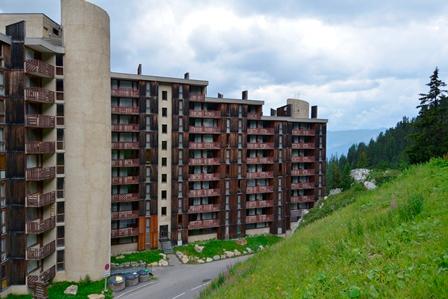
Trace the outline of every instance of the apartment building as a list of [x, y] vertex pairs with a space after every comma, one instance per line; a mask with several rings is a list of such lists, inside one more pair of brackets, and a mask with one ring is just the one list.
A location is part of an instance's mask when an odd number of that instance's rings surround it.
[[101, 279], [111, 254], [154, 248], [170, 249], [173, 245], [214, 238], [226, 239], [261, 233], [284, 234], [325, 192], [325, 175], [326, 120], [317, 118], [317, 107], [298, 99], [288, 99], [285, 106], [270, 110], [270, 115], [263, 115], [263, 101], [250, 99], [246, 90], [239, 99], [207, 96], [208, 81], [191, 79], [188, 73], [179, 78], [144, 75], [140, 66], [136, 74], [110, 73], [109, 17], [103, 10], [83, 0], [61, 0], [61, 26], [43, 14], [0, 14], [0, 295], [23, 293], [46, 286], [52, 280], [78, 280], [88, 275], [93, 279]]

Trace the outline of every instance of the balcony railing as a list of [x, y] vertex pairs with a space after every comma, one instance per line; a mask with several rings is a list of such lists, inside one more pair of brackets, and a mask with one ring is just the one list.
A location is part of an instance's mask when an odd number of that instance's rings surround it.
[[247, 134], [258, 135], [270, 135], [274, 134], [274, 128], [248, 128], [247, 130]]
[[273, 172], [269, 171], [263, 171], [259, 172], [249, 172], [246, 174], [246, 178], [249, 179], [261, 179], [272, 178], [273, 176]]
[[290, 198], [290, 202], [293, 203], [297, 203], [314, 202], [315, 200], [315, 196], [313, 195], [310, 195], [306, 196], [291, 196]]
[[111, 236], [112, 238], [121, 237], [135, 236], [138, 235], [138, 228], [123, 228], [121, 229], [112, 229], [111, 232]]
[[139, 130], [139, 125], [137, 124], [113, 124], [112, 127], [112, 131], [125, 132], [138, 132]]
[[140, 163], [139, 159], [121, 159], [117, 160], [112, 160], [112, 167], [138, 167]]
[[26, 127], [43, 128], [54, 128], [55, 126], [55, 118], [54, 116], [31, 114], [30, 115], [26, 115]]
[[291, 170], [291, 176], [306, 176], [313, 175], [315, 174], [315, 170], [313, 169], [299, 169], [295, 170]]
[[50, 191], [52, 192], [42, 193], [36, 193], [27, 195], [25, 201], [26, 207], [33, 207], [37, 208], [38, 207], [42, 207], [50, 204], [54, 204], [56, 196], [55, 195], [55, 191]]
[[304, 189], [313, 189], [315, 188], [315, 184], [311, 182], [305, 182], [301, 183], [291, 183], [291, 190]]
[[42, 77], [53, 78], [54, 76], [55, 70], [54, 66], [51, 65], [44, 62], [40, 60], [34, 59], [28, 59], [30, 60], [25, 60], [24, 65], [24, 69], [25, 73], [34, 75]]
[[220, 149], [220, 143], [218, 142], [190, 142], [189, 144], [189, 148], [192, 149]]
[[221, 112], [219, 111], [214, 111], [198, 110], [200, 111], [195, 110], [191, 110], [189, 111], [189, 115], [190, 117], [205, 118], [220, 118], [221, 116]]
[[43, 88], [35, 87], [31, 87], [29, 88], [25, 88], [24, 93], [24, 100], [26, 101], [33, 102], [50, 104], [54, 103], [55, 99], [55, 93], [52, 91]]
[[209, 181], [220, 180], [220, 175], [217, 173], [201, 173], [197, 174], [190, 174], [189, 177], [189, 181]]
[[140, 199], [140, 195], [137, 193], [129, 193], [127, 194], [116, 194], [112, 195], [112, 202], [130, 202], [139, 201]]
[[139, 107], [128, 107], [112, 106], [111, 109], [113, 114], [139, 114]]
[[190, 221], [188, 225], [188, 229], [199, 229], [206, 228], [219, 227], [219, 223], [218, 219], [212, 219], [208, 220], [204, 220]]
[[113, 212], [112, 213], [112, 220], [118, 220], [131, 219], [135, 219], [139, 217], [139, 215], [138, 211], [134, 211], [133, 210], [129, 211]]
[[246, 216], [246, 223], [253, 223], [268, 222], [272, 222], [273, 220], [273, 215], [252, 215], [250, 216]]
[[253, 201], [246, 201], [246, 208], [260, 208], [269, 207], [273, 207], [273, 201], [271, 200], [257, 200]]
[[190, 94], [190, 101], [205, 101], [205, 95], [200, 95]]
[[256, 143], [248, 142], [247, 145], [247, 149], [274, 149], [274, 143]]
[[137, 142], [112, 142], [112, 149], [139, 149], [139, 143]]
[[274, 161], [272, 157], [247, 157], [246, 159], [246, 163], [249, 164], [273, 164]]
[[315, 144], [313, 143], [292, 143], [291, 146], [292, 149], [313, 149], [315, 148]]
[[293, 129], [292, 131], [292, 135], [307, 136], [315, 136], [315, 132], [314, 130], [306, 129]]
[[26, 259], [29, 260], [40, 260], [45, 258], [55, 252], [55, 241], [52, 241], [47, 244], [41, 247], [42, 246], [36, 246], [27, 248], [26, 253]]
[[250, 186], [246, 188], [246, 193], [248, 194], [265, 193], [269, 193], [273, 192], [273, 187], [271, 186]]
[[43, 220], [39, 219], [31, 221], [27, 221], [26, 224], [26, 234], [40, 234], [50, 230], [54, 228], [55, 226], [55, 218], [54, 216]]
[[26, 170], [26, 180], [29, 181], [40, 181], [53, 179], [55, 176], [55, 167], [46, 167], [38, 168], [40, 167], [36, 167], [34, 168], [30, 168]]
[[[41, 283], [45, 285], [48, 285], [56, 275], [56, 270], [55, 266], [53, 266], [48, 269], [38, 274], [32, 274], [28, 275], [27, 279], [27, 283], [28, 287], [33, 288], [35, 287], [36, 283]], [[36, 271], [32, 273], [39, 273]]]
[[203, 213], [216, 212], [220, 210], [220, 206], [216, 204], [207, 204], [205, 205], [193, 205], [189, 206], [188, 213]]
[[119, 97], [139, 97], [139, 91], [138, 89], [126, 88], [112, 88], [111, 91], [112, 96]]
[[298, 163], [308, 163], [306, 162], [314, 163], [315, 161], [315, 157], [313, 156], [295, 156], [291, 157], [291, 162]]
[[34, 142], [29, 142], [25, 144], [25, 152], [28, 154], [51, 154], [55, 152], [55, 142], [51, 142], [33, 141]]
[[189, 197], [201, 197], [216, 196], [220, 196], [220, 189], [201, 189], [197, 190], [190, 190], [189, 193]]
[[192, 165], [219, 165], [220, 163], [219, 159], [215, 158], [192, 158], [189, 160], [189, 164]]
[[260, 114], [251, 112], [252, 113], [248, 113], [247, 116], [248, 119], [259, 119], [261, 115]]
[[116, 177], [112, 177], [112, 184], [114, 185], [133, 184], [138, 184], [139, 182], [139, 177], [137, 176], [118, 176]]
[[197, 127], [191, 126], [189, 127], [189, 131], [190, 133], [205, 134], [217, 134], [221, 133], [220, 129], [216, 127], [207, 127], [201, 126], [203, 127]]

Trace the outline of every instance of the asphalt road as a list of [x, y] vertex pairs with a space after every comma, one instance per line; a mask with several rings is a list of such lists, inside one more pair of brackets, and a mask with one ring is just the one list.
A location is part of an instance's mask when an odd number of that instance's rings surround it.
[[157, 279], [146, 283], [142, 283], [132, 288], [127, 288], [123, 291], [115, 294], [114, 298], [131, 299], [186, 299], [197, 298], [202, 289], [208, 285], [213, 279], [233, 265], [238, 262], [249, 258], [249, 256], [245, 256], [217, 261], [209, 263], [193, 265], [187, 264], [185, 265], [180, 263], [175, 255], [168, 255], [170, 266], [166, 267], [157, 267], [152, 270]]

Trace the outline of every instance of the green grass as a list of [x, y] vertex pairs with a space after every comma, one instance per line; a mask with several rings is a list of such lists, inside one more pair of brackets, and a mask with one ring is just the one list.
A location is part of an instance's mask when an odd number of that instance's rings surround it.
[[118, 260], [116, 255], [111, 257], [111, 262], [116, 264], [120, 264], [128, 262], [136, 262], [143, 261], [150, 264], [150, 263], [157, 262], [162, 259], [161, 255], [159, 254], [163, 252], [160, 250], [147, 250], [145, 251], [135, 252], [127, 254], [123, 254], [124, 258]]
[[10, 294], [4, 299], [32, 299], [32, 295], [20, 295]]
[[[247, 243], [246, 245], [241, 245], [237, 244], [235, 240], [212, 240], [200, 242], [191, 243], [186, 245], [176, 247], [174, 251], [179, 251], [189, 256], [195, 256], [199, 258], [211, 258], [216, 255], [222, 255], [224, 251], [233, 251], [236, 249], [242, 253], [248, 247], [255, 252], [256, 252], [261, 244], [264, 247], [273, 245], [282, 238], [277, 236], [271, 235], [260, 235], [258, 236], [246, 237]], [[195, 243], [204, 247], [203, 251], [199, 253], [194, 250]]]
[[[424, 165], [411, 167], [394, 179], [386, 182], [374, 191], [353, 191], [342, 194], [338, 200], [342, 202], [346, 200], [350, 202], [319, 218], [315, 217], [312, 223], [300, 228], [294, 235], [230, 269], [227, 273], [214, 280], [208, 289], [201, 294], [202, 298], [380, 298], [448, 298], [448, 161], [439, 159]], [[351, 199], [343, 199], [346, 195]]]
[[[90, 294], [101, 294], [104, 288], [104, 280], [96, 281], [90, 281], [86, 280], [78, 283], [72, 282], [56, 282], [50, 285], [48, 292], [49, 299], [85, 299]], [[78, 291], [76, 296], [68, 295], [64, 294], [65, 289], [72, 284], [78, 285]], [[105, 299], [112, 299], [112, 293], [109, 289], [105, 294]]]

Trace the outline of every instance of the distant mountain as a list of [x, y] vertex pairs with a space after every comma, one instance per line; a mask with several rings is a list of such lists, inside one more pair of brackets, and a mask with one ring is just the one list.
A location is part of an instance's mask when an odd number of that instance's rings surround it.
[[333, 155], [346, 155], [351, 145], [360, 143], [361, 142], [368, 143], [372, 138], [376, 138], [380, 132], [387, 130], [383, 128], [377, 129], [364, 129], [354, 130], [332, 131], [327, 131], [327, 158], [329, 158]]

